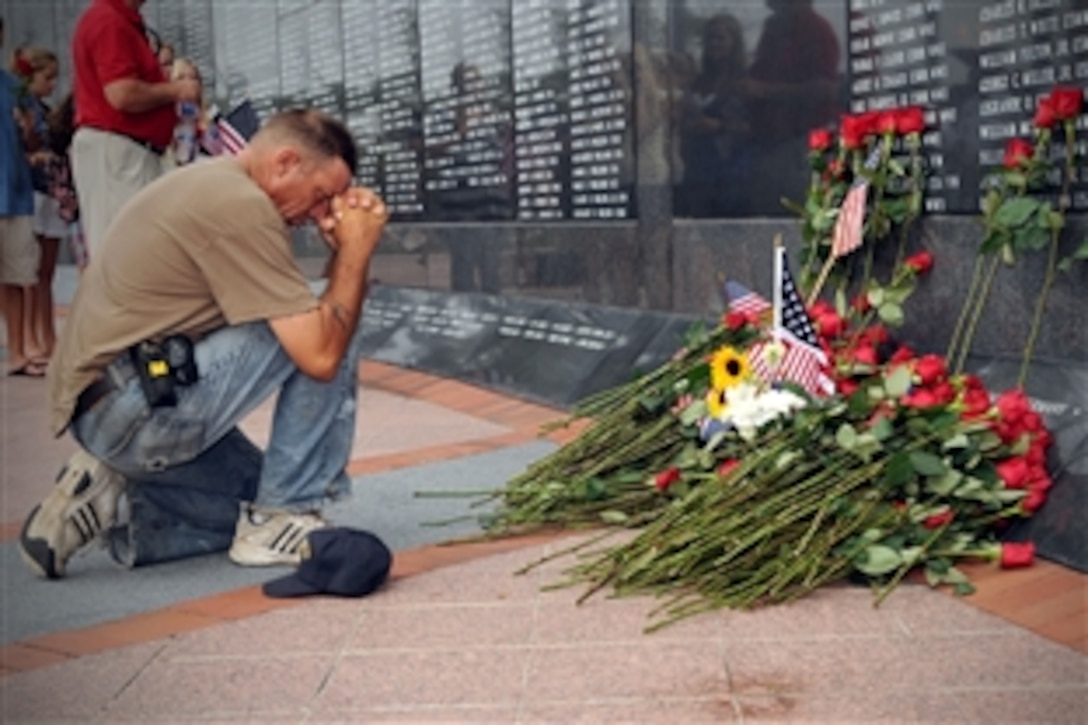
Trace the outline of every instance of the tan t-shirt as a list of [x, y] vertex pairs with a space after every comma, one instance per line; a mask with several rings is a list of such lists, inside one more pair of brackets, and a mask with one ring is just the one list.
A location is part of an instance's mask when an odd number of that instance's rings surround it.
[[79, 395], [113, 359], [138, 342], [181, 332], [196, 340], [220, 326], [307, 312], [318, 303], [292, 254], [289, 229], [268, 196], [254, 183], [235, 160], [223, 158], [200, 162], [168, 173], [144, 189], [125, 205], [107, 232], [99, 251], [82, 277], [50, 367], [49, 378], [52, 430], [59, 436], [66, 428]]

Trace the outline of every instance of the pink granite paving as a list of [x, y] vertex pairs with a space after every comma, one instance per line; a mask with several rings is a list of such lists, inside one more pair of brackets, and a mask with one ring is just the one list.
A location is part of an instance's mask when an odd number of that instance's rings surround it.
[[655, 602], [650, 598], [612, 599], [600, 595], [576, 606], [580, 588], [541, 589], [556, 580], [562, 560], [520, 576], [513, 572], [557, 546], [552, 544], [487, 557], [392, 581], [377, 594], [358, 600], [312, 599], [299, 605], [149, 643], [92, 655], [0, 679], [4, 721], [197, 722], [664, 722], [1083, 722], [1088, 709], [1088, 657], [922, 586], [905, 585], [876, 610], [865, 588], [831, 587], [792, 605], [755, 611], [707, 613], [649, 635], [643, 631]]

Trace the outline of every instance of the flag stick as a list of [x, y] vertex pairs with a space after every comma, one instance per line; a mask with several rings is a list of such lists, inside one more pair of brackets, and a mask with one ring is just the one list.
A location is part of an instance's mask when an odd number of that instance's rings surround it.
[[817, 299], [829, 275], [829, 274], [837, 259], [833, 253], [830, 253], [821, 270], [806, 301], [806, 306], [811, 306]]

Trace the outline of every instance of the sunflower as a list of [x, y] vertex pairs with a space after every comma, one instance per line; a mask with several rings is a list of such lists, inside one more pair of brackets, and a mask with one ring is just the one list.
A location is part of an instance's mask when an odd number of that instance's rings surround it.
[[727, 408], [726, 391], [721, 389], [713, 388], [707, 391], [706, 398], [707, 412], [709, 417], [716, 420], [722, 420], [724, 412]]
[[716, 390], [723, 391], [733, 387], [747, 379], [750, 373], [748, 360], [745, 354], [730, 346], [723, 346], [711, 358], [710, 369], [711, 387]]

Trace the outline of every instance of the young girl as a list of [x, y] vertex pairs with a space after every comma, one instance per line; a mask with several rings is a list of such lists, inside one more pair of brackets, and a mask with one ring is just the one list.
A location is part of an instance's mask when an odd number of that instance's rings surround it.
[[[203, 100], [200, 104], [187, 102], [178, 105], [178, 122], [175, 128], [172, 146], [167, 155], [167, 164], [180, 166], [193, 162], [209, 146], [212, 129]], [[202, 84], [202, 79], [198, 69], [193, 62], [185, 58], [178, 58], [173, 61], [169, 80], [194, 80]]]
[[20, 101], [21, 111], [24, 115], [24, 141], [31, 165], [34, 190], [34, 214], [32, 227], [41, 249], [37, 286], [27, 289], [27, 319], [25, 334], [28, 352], [33, 348], [28, 374], [44, 374], [44, 368], [52, 354], [56, 339], [52, 288], [60, 241], [67, 234], [68, 224], [61, 216], [58, 202], [50, 194], [55, 168], [56, 158], [51, 146], [50, 129], [50, 110], [44, 100], [54, 92], [59, 68], [57, 57], [51, 50], [29, 47], [16, 50], [11, 68], [24, 85], [25, 93]]

